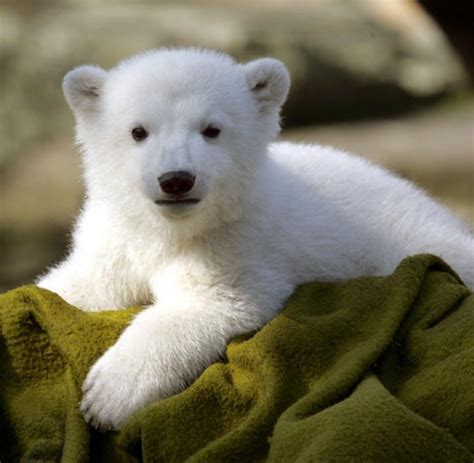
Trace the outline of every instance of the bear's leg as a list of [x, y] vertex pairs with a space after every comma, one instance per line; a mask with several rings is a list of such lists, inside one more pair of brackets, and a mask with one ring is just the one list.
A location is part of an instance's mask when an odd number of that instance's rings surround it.
[[[137, 316], [115, 344], [95, 363], [84, 382], [81, 409], [87, 421], [98, 427], [119, 429], [136, 410], [155, 400], [160, 399], [178, 392], [191, 382], [210, 364], [215, 361], [222, 355], [229, 340], [236, 336], [259, 328], [270, 319], [272, 315], [239, 300], [233, 293], [227, 298], [220, 293], [220, 298], [210, 297], [206, 298], [190, 297], [180, 298], [172, 304], [159, 302], [147, 308]], [[215, 292], [209, 292], [209, 296], [214, 296]]]

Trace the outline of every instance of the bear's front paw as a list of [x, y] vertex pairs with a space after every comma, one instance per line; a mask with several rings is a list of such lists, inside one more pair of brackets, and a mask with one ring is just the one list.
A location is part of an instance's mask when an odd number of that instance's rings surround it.
[[120, 342], [105, 353], [92, 367], [83, 385], [83, 397], [80, 408], [87, 422], [98, 429], [120, 429], [132, 414], [140, 408], [160, 397], [160, 389], [157, 373], [148, 359], [135, 350], [124, 349]]

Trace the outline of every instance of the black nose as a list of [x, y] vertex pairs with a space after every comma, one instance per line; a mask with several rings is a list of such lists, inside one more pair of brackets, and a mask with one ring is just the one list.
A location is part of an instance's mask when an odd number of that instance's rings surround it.
[[195, 181], [195, 176], [188, 172], [184, 171], [174, 171], [172, 172], [168, 172], [159, 177], [158, 181], [162, 190], [166, 193], [180, 195], [189, 192], [193, 188]]

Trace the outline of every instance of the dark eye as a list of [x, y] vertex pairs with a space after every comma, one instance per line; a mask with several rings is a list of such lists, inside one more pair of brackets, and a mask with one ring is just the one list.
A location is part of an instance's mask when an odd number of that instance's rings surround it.
[[139, 141], [141, 141], [147, 138], [148, 134], [148, 132], [142, 127], [136, 127], [131, 132], [134, 139], [134, 140]]
[[220, 133], [220, 129], [217, 128], [210, 125], [202, 132], [202, 135], [206, 137], [207, 138], [217, 138]]

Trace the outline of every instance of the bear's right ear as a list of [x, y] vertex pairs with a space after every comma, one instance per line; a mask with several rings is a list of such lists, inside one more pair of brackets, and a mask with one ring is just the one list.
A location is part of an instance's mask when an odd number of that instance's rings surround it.
[[80, 116], [87, 117], [88, 114], [92, 114], [97, 111], [98, 105], [98, 101], [100, 97], [102, 88], [108, 72], [97, 66], [84, 65], [76, 68], [66, 74], [63, 80], [62, 88], [67, 102], [76, 116]]
[[245, 65], [248, 86], [260, 105], [260, 109], [264, 111], [269, 108], [275, 109], [279, 109], [281, 105], [285, 102], [290, 86], [290, 76], [286, 67], [281, 61], [271, 58], [262, 58], [250, 62]]

